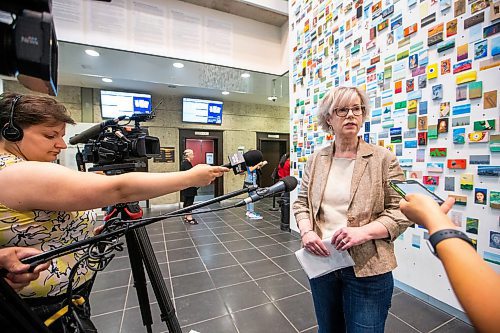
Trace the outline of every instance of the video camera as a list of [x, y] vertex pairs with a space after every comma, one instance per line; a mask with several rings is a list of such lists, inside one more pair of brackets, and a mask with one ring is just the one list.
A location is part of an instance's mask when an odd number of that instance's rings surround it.
[[11, 20], [2, 20], [6, 15], [0, 15], [0, 74], [10, 76], [16, 76], [20, 83], [32, 90], [56, 96], [58, 91], [57, 81], [58, 61], [58, 43], [55, 32], [52, 12], [52, 0], [18, 0], [14, 1], [0, 1], [0, 14], [5, 13], [10, 14]]
[[[145, 159], [160, 155], [160, 143], [157, 137], [149, 136], [147, 129], [140, 128], [140, 121], [146, 119], [140, 115], [134, 115], [130, 117], [124, 116], [105, 121], [92, 127], [85, 131], [70, 138], [69, 142], [73, 145], [83, 143], [85, 144], [81, 157], [82, 161], [79, 161], [77, 156], [77, 163], [93, 163], [94, 167], [88, 171], [101, 171], [110, 172], [114, 170], [131, 171], [141, 166], [140, 163]], [[136, 121], [134, 126], [120, 125], [122, 120]]]

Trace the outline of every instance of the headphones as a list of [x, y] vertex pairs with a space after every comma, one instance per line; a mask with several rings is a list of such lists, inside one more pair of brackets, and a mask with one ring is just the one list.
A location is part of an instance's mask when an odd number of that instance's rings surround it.
[[18, 95], [13, 99], [11, 107], [9, 122], [2, 128], [1, 133], [3, 137], [7, 140], [12, 142], [16, 142], [22, 140], [23, 136], [23, 130], [19, 126], [15, 124], [13, 120], [14, 110], [16, 105], [20, 99], [21, 99], [22, 95]]

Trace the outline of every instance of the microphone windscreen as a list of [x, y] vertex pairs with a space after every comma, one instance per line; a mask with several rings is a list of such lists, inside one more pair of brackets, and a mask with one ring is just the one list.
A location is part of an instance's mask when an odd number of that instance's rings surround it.
[[285, 185], [285, 192], [290, 192], [294, 190], [297, 186], [298, 182], [296, 178], [291, 176], [288, 176], [281, 179]]
[[244, 159], [247, 166], [254, 166], [261, 162], [263, 159], [263, 155], [261, 151], [257, 150], [251, 150], [243, 154]]

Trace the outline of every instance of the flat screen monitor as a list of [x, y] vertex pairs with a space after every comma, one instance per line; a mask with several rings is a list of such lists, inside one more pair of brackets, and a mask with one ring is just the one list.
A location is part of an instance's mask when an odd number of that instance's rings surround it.
[[183, 121], [188, 122], [208, 124], [222, 124], [223, 101], [219, 101], [207, 100], [191, 98], [183, 98]]
[[102, 118], [115, 118], [119, 116], [123, 116], [142, 115], [147, 116], [151, 114], [151, 95], [147, 94], [127, 92], [122, 92], [101, 90], [101, 114]]

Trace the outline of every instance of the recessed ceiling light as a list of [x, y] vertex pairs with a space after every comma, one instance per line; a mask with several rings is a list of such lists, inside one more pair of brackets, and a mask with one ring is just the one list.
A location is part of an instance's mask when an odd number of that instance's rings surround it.
[[176, 68], [183, 68], [184, 66], [184, 64], [183, 63], [175, 62], [177, 63], [173, 63], [173, 66]]
[[227, 91], [222, 91], [222, 95], [228, 95], [231, 94]]
[[91, 49], [87, 49], [86, 51], [85, 49], [85, 53], [90, 56], [95, 57], [96, 57], [100, 56], [99, 52], [96, 51]]
[[102, 81], [108, 83], [110, 83], [114, 81], [110, 78], [108, 78], [104, 77], [103, 79], [102, 77]]
[[250, 76], [250, 74], [248, 73], [245, 73], [241, 74], [241, 77], [244, 78], [249, 78]]

